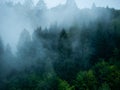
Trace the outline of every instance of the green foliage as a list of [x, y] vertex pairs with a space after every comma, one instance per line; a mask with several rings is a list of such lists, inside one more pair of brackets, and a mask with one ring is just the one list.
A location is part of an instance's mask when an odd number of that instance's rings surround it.
[[108, 84], [107, 83], [103, 83], [102, 86], [97, 90], [111, 90]]
[[78, 73], [77, 78], [75, 82], [76, 82], [76, 88], [79, 90], [96, 90], [97, 86], [97, 81], [95, 76], [92, 70], [88, 70], [90, 71], [82, 71]]
[[119, 88], [120, 80], [120, 71], [116, 65], [112, 65], [107, 62], [103, 61], [102, 61], [100, 62], [99, 62], [94, 66], [93, 67], [91, 70], [85, 71], [80, 71], [78, 74], [76, 79], [74, 83], [76, 89], [79, 90], [119, 90], [120, 86]]
[[119, 90], [120, 78], [120, 71], [117, 66], [113, 65], [111, 65], [108, 63], [104, 61], [103, 61], [99, 63], [98, 63], [94, 66], [94, 70], [96, 77], [97, 75], [97, 79], [100, 85], [102, 83], [107, 83], [110, 87], [112, 90], [115, 90], [113, 89], [118, 90]]
[[58, 90], [75, 90], [74, 86], [70, 86], [67, 82], [67, 81], [59, 79], [58, 78], [59, 83], [58, 86]]
[[53, 76], [49, 76], [49, 74], [45, 75], [45, 77], [42, 77], [34, 73], [29, 74], [24, 75], [20, 76], [18, 74], [16, 78], [14, 75], [14, 77], [8, 80], [6, 81], [8, 82], [5, 82], [7, 86], [6, 89], [9, 90], [56, 90], [57, 86], [56, 83], [57, 85], [57, 79], [54, 75], [54, 78]]

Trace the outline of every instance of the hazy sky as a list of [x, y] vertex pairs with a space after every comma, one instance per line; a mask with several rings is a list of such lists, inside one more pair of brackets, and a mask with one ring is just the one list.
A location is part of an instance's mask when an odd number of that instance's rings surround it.
[[[118, 8], [120, 8], [120, 0], [75, 0], [79, 8], [81, 8], [92, 7], [90, 6], [94, 3], [98, 6], [108, 6]], [[52, 7], [56, 5], [61, 3], [65, 3], [67, 1], [65, 0], [45, 0], [45, 2], [46, 2], [48, 7]], [[36, 1], [37, 0], [35, 0], [35, 1]]]
[[[81, 8], [92, 7], [90, 6], [94, 3], [98, 6], [107, 6], [111, 7], [118, 8], [120, 9], [120, 0], [75, 0], [79, 8]], [[44, 0], [48, 7], [49, 8], [54, 7], [59, 4], [64, 3], [67, 1], [65, 0]], [[24, 2], [24, 0], [10, 0], [16, 2], [17, 1]], [[33, 0], [35, 4], [38, 0]], [[1, 1], [6, 1], [4, 0], [0, 0]], [[5, 0], [7, 1], [9, 0]]]

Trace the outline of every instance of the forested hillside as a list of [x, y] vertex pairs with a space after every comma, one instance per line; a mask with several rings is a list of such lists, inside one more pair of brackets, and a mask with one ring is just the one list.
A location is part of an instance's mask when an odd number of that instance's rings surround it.
[[[79, 13], [75, 13], [76, 17], [75, 21], [70, 24], [71, 25], [65, 24], [57, 26], [57, 24], [53, 24], [48, 28], [43, 28], [40, 25], [31, 35], [28, 29], [23, 30], [20, 36], [17, 46], [17, 52], [13, 54], [10, 45], [5, 46], [1, 37], [0, 40], [0, 90], [119, 90], [120, 88], [120, 10], [116, 10], [108, 7], [104, 8], [98, 7], [92, 7], [92, 9], [82, 9], [80, 12], [78, 8]], [[92, 18], [94, 16], [91, 12], [95, 12], [100, 14], [99, 16]], [[92, 17], [87, 19], [87, 16]], [[69, 21], [64, 22], [69, 24]], [[67, 28], [63, 25], [68, 25]], [[63, 9], [61, 7], [59, 10]], [[82, 17], [82, 19], [79, 18]]]

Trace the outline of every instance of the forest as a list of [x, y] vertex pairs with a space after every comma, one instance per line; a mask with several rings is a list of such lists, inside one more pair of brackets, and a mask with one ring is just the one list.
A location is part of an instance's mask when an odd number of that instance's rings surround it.
[[80, 10], [76, 15], [81, 14], [80, 16], [84, 18], [87, 14], [89, 17], [93, 17], [90, 12], [96, 12], [100, 14], [95, 20], [91, 18], [87, 18], [82, 21], [77, 16], [76, 22], [72, 23], [69, 27], [61, 27], [62, 25], [53, 24], [48, 28], [43, 28], [40, 26], [34, 30], [31, 35], [28, 29], [24, 29], [21, 34], [17, 46], [17, 50], [14, 54], [11, 47], [9, 44], [5, 46], [2, 38], [0, 36], [0, 90], [119, 90], [120, 88], [120, 11], [113, 8], [105, 7], [107, 8], [97, 7], [93, 6], [92, 9]]

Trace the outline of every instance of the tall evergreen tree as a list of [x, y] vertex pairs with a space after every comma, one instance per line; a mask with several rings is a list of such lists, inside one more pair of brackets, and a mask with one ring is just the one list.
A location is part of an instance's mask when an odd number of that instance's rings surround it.
[[4, 62], [5, 66], [5, 70], [7, 74], [8, 73], [12, 70], [16, 68], [14, 67], [18, 65], [17, 64], [15, 61], [15, 58], [13, 54], [12, 50], [9, 44], [7, 44], [7, 45], [4, 52], [4, 60], [5, 64]]
[[71, 82], [73, 80], [74, 76], [74, 74], [76, 74], [75, 66], [76, 68], [75, 63], [75, 61], [72, 57], [72, 48], [68, 35], [64, 29], [63, 29], [60, 34], [58, 41], [58, 58], [55, 62], [54, 64], [54, 68], [58, 76], [62, 78], [63, 79], [68, 80], [66, 81]]
[[63, 29], [61, 33], [60, 34], [58, 42], [58, 51], [60, 58], [64, 60], [65, 59], [66, 59], [70, 58], [72, 51], [72, 49], [69, 38], [65, 30]]
[[[26, 65], [27, 68], [27, 65], [31, 65], [32, 61], [32, 56], [33, 54], [31, 50], [31, 38], [30, 33], [26, 30], [25, 30], [21, 33], [20, 37], [17, 47], [17, 55], [19, 60], [20, 58], [21, 64], [27, 64]], [[23, 63], [23, 62], [24, 62], [25, 63]]]

